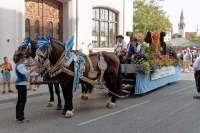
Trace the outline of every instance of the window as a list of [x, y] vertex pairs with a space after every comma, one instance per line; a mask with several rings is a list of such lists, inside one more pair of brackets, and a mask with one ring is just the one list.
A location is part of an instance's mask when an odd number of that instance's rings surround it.
[[117, 34], [117, 13], [114, 12], [114, 11], [104, 8], [95, 8], [94, 7], [92, 15], [93, 14], [92, 31], [92, 42], [94, 46], [94, 47], [98, 48], [107, 47], [113, 47], [115, 42], [115, 38]]
[[49, 22], [48, 25], [47, 33], [51, 33], [51, 37], [53, 37], [53, 22]]
[[27, 19], [25, 21], [25, 35], [26, 37], [30, 37], [30, 21], [31, 20]]
[[55, 33], [54, 38], [60, 40], [60, 23], [57, 23], [56, 27], [55, 28], [54, 35]]
[[35, 23], [35, 38], [39, 33], [40, 35], [40, 29], [39, 20], [36, 20]]

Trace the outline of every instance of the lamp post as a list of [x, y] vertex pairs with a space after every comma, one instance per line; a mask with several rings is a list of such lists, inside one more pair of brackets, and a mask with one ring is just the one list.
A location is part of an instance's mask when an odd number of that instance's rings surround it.
[[78, 50], [78, 0], [76, 0], [76, 45], [75, 49]]

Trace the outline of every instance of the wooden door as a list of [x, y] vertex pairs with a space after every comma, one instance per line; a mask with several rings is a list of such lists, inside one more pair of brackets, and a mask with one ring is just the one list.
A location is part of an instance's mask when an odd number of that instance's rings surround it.
[[58, 39], [62, 41], [63, 32], [62, 28], [63, 22], [63, 7], [62, 3], [56, 0], [26, 0], [25, 5], [25, 30], [26, 36], [30, 36], [31, 38], [35, 38], [38, 33], [44, 36], [48, 34], [50, 31], [53, 37], [53, 38]]

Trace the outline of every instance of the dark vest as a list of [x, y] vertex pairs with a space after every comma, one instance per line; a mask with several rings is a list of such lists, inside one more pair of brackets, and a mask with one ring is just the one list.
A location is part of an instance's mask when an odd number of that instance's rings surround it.
[[19, 82], [27, 81], [28, 80], [26, 76], [26, 75], [23, 74], [19, 72], [17, 68], [19, 64], [16, 64], [15, 70], [16, 72], [17, 78], [16, 83], [21, 83]]

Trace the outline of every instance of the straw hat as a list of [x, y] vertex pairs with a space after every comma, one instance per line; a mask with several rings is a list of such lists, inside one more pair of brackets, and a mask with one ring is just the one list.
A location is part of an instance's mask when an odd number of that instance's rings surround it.
[[116, 37], [117, 38], [115, 39], [120, 38], [124, 39], [125, 38], [121, 35], [117, 35]]

